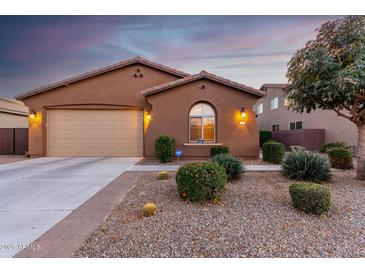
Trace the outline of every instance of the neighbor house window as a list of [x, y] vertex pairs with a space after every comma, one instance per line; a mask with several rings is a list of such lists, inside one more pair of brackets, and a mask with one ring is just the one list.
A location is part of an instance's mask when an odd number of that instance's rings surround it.
[[257, 108], [257, 114], [262, 114], [263, 112], [263, 103], [260, 103]]
[[271, 110], [279, 108], [278, 107], [278, 97], [275, 97], [275, 98], [271, 100]]
[[197, 142], [198, 140], [202, 140], [210, 142], [215, 142], [215, 113], [212, 107], [205, 103], [198, 103], [191, 108], [189, 115], [189, 142]]
[[280, 130], [280, 125], [279, 124], [275, 124], [273, 125], [272, 126], [272, 131], [275, 132]]
[[302, 121], [297, 121], [296, 124], [296, 129], [302, 129], [303, 128]]
[[290, 122], [289, 126], [290, 130], [301, 129], [303, 128], [303, 123], [302, 121], [299, 121], [295, 122]]

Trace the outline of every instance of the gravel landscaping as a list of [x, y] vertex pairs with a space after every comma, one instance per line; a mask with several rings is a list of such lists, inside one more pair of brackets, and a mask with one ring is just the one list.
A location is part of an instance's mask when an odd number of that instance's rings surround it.
[[[211, 159], [208, 157], [192, 158], [184, 157], [178, 161], [174, 158], [171, 162], [164, 163], [160, 163], [157, 159], [151, 158], [145, 158], [135, 164], [137, 165], [183, 165], [192, 162], [203, 162]], [[271, 163], [263, 161], [262, 159], [253, 159], [243, 158], [237, 157], [246, 165], [270, 165]]]
[[[137, 184], [127, 195], [120, 205], [90, 237], [80, 249], [74, 253], [74, 257], [365, 257], [365, 183], [354, 179], [354, 170], [345, 172], [336, 172], [332, 183], [328, 184], [333, 193], [333, 207], [327, 215], [318, 216], [305, 214], [293, 208], [287, 189], [291, 182], [277, 172], [248, 172], [240, 182], [229, 184], [223, 199], [219, 204], [210, 203], [204, 204], [184, 202], [177, 194], [175, 179], [156, 180], [156, 173], [145, 173]], [[157, 215], [145, 218], [142, 214], [142, 206], [149, 201], [157, 204]]]

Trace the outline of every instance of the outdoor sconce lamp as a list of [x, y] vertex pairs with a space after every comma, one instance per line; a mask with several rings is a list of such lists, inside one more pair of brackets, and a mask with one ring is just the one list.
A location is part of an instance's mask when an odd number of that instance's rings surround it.
[[29, 118], [33, 120], [36, 118], [36, 112], [33, 110], [31, 110], [29, 114]]
[[151, 115], [150, 111], [147, 111], [147, 119], [150, 120], [151, 119]]
[[246, 116], [246, 112], [244, 107], [242, 107], [240, 115], [240, 125], [244, 125], [246, 124], [245, 120]]

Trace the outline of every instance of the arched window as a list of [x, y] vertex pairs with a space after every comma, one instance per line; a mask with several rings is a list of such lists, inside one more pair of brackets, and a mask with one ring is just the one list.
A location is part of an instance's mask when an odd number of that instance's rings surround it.
[[215, 142], [215, 113], [213, 108], [209, 104], [203, 103], [196, 103], [191, 109], [189, 113], [189, 142], [198, 142], [199, 140], [203, 140], [209, 142]]

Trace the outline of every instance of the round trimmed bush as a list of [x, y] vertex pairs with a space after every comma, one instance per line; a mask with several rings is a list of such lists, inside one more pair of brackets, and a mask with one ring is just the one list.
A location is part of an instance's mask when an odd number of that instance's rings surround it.
[[328, 155], [330, 160], [331, 166], [334, 168], [346, 170], [347, 169], [352, 169], [353, 167], [353, 161], [351, 152], [349, 150], [342, 148], [336, 148], [338, 149], [333, 149], [328, 151]]
[[237, 158], [229, 154], [218, 154], [212, 158], [212, 161], [224, 167], [228, 180], [228, 181], [237, 180], [241, 178], [243, 173], [245, 172], [245, 169], [241, 161]]
[[328, 143], [322, 146], [322, 147], [318, 150], [323, 153], [327, 153], [331, 150], [333, 149], [337, 149], [341, 148], [344, 149], [346, 148], [346, 144], [343, 142], [331, 142], [333, 143]]
[[210, 156], [213, 157], [216, 155], [221, 154], [229, 154], [229, 148], [225, 146], [214, 146], [216, 147], [211, 147], [210, 152]]
[[289, 191], [292, 201], [294, 207], [301, 210], [305, 211], [307, 213], [311, 213], [315, 214], [320, 215], [329, 211], [331, 207], [332, 203], [331, 192], [329, 188], [325, 186], [319, 184], [307, 182], [299, 182], [293, 184], [289, 186]]
[[290, 179], [306, 181], [315, 181], [313, 182], [327, 181], [331, 178], [330, 165], [329, 161], [324, 157], [317, 153], [308, 152], [304, 151], [297, 151], [289, 154], [285, 159], [282, 165], [283, 170], [283, 174]]
[[157, 157], [159, 161], [163, 163], [172, 161], [171, 160], [171, 158], [175, 150], [175, 139], [171, 137], [164, 135], [160, 135], [155, 141], [155, 152]]
[[182, 198], [191, 201], [195, 201], [204, 202], [207, 200], [220, 200], [224, 192], [227, 181], [227, 176], [224, 168], [216, 163], [210, 162], [194, 162], [186, 164], [179, 168], [176, 175], [177, 188], [179, 193]]
[[285, 147], [282, 143], [276, 142], [267, 142], [262, 145], [262, 148], [263, 160], [271, 163], [278, 164], [282, 162], [285, 152]]

